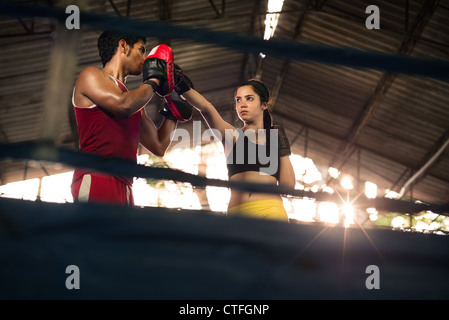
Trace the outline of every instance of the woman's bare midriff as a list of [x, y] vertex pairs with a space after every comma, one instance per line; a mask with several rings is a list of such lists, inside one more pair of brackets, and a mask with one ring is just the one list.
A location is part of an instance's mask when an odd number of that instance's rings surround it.
[[[231, 190], [231, 195], [228, 207], [229, 208], [248, 202], [253, 201], [264, 200], [271, 199], [282, 200], [281, 196], [278, 194], [263, 193], [255, 192], [244, 192], [237, 190]], [[248, 171], [244, 172], [238, 173], [232, 176], [228, 181], [244, 181], [244, 182], [272, 184], [273, 186], [277, 186], [277, 181], [275, 177], [268, 175], [255, 171]]]

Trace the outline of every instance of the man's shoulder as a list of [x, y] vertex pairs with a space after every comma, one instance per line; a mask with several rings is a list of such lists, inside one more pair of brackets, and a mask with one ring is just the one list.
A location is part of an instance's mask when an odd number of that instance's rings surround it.
[[102, 82], [106, 79], [109, 79], [109, 77], [104, 70], [94, 66], [88, 66], [81, 71], [77, 80], [77, 85], [81, 85], [85, 83], [89, 83], [91, 87], [93, 82], [94, 83], [98, 82]]
[[99, 84], [103, 82], [104, 74], [103, 76], [104, 71], [98, 67], [92, 66], [88, 66], [81, 71], [76, 81], [74, 95], [76, 100], [78, 96], [78, 101], [75, 100], [77, 106], [81, 108], [83, 104], [80, 100], [85, 99], [82, 97], [89, 97], [92, 90], [97, 90]]
[[104, 71], [97, 67], [93, 66], [88, 66], [81, 71], [80, 76], [80, 77], [85, 76], [99, 76], [103, 74], [104, 72]]

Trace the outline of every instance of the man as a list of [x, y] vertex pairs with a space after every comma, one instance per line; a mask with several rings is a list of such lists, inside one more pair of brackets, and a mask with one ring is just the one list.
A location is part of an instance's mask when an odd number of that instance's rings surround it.
[[[102, 69], [92, 66], [87, 67], [80, 73], [74, 88], [72, 100], [74, 106], [79, 136], [79, 147], [81, 151], [112, 158], [120, 158], [136, 162], [139, 143], [154, 155], [162, 157], [170, 144], [170, 137], [177, 124], [177, 120], [188, 120], [175, 118], [167, 107], [161, 113], [166, 117], [158, 129], [151, 119], [146, 115], [144, 107], [156, 92], [165, 98], [166, 102], [170, 100], [169, 96], [173, 91], [174, 84], [173, 67], [173, 54], [170, 47], [163, 45], [156, 46], [149, 55], [145, 58], [145, 39], [118, 33], [105, 31], [98, 39], [98, 49], [103, 65]], [[82, 201], [110, 203], [134, 206], [132, 190], [132, 177], [114, 176], [88, 169], [77, 168], [74, 173], [71, 190], [75, 202]], [[135, 90], [129, 90], [124, 83], [128, 76], [136, 76], [143, 73], [143, 84]]]

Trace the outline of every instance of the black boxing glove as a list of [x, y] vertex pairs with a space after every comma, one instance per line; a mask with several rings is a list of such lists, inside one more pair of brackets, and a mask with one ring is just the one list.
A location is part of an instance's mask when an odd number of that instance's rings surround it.
[[169, 95], [164, 97], [165, 102], [164, 106], [165, 107], [158, 112], [166, 118], [173, 120], [182, 122], [187, 121], [191, 119], [193, 110], [192, 106], [175, 92], [173, 92]]
[[[161, 44], [152, 49], [150, 53], [147, 57], [144, 62], [142, 74], [143, 74], [143, 83], [150, 85], [154, 88], [157, 87], [156, 92], [161, 96], [165, 96], [170, 94], [174, 89], [174, 68], [173, 53], [171, 48], [165, 44]], [[152, 78], [157, 78], [160, 82], [159, 86], [155, 85], [155, 81], [148, 80]]]
[[176, 64], [174, 64], [174, 69], [175, 87], [174, 89], [178, 95], [181, 95], [192, 88], [194, 88], [193, 84], [190, 78], [185, 74], [180, 66]]

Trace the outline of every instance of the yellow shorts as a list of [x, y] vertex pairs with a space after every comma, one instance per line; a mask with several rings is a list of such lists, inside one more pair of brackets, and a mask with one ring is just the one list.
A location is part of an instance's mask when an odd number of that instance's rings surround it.
[[289, 219], [282, 200], [269, 199], [263, 200], [253, 201], [241, 204], [228, 209], [227, 215], [231, 216], [245, 216], [260, 219], [272, 219], [282, 221], [289, 222]]

